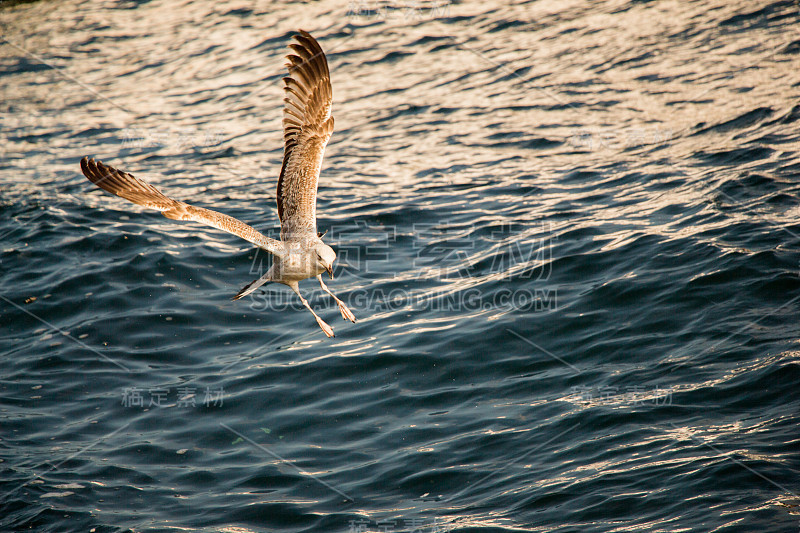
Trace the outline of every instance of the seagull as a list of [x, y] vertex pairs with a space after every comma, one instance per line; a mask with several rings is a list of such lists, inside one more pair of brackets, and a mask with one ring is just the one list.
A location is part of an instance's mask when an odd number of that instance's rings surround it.
[[173, 220], [198, 222], [238, 236], [275, 256], [272, 265], [266, 274], [244, 287], [232, 300], [237, 300], [251, 293], [266, 283], [275, 282], [287, 285], [300, 299], [303, 305], [312, 313], [323, 332], [329, 337], [334, 337], [334, 331], [311, 307], [299, 290], [299, 282], [315, 276], [322, 289], [335, 300], [344, 319], [355, 323], [355, 317], [348, 307], [328, 289], [321, 275], [326, 271], [333, 279], [333, 264], [336, 259], [335, 251], [321, 240], [325, 233], [316, 233], [316, 195], [323, 154], [334, 128], [334, 119], [332, 115], [332, 90], [326, 57], [318, 42], [307, 31], [299, 30], [289, 48], [293, 51], [287, 57], [288, 77], [283, 78], [285, 95], [283, 112], [284, 158], [277, 185], [277, 209], [281, 227], [280, 240], [267, 237], [249, 225], [233, 217], [171, 198], [155, 187], [127, 173], [85, 156], [80, 163], [83, 174], [95, 185], [117, 196], [142, 206], [160, 211], [166, 217]]

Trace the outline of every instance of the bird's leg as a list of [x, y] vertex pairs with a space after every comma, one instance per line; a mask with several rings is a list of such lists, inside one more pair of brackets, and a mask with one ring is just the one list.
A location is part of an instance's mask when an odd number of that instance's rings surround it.
[[299, 287], [297, 281], [290, 284], [286, 284], [297, 294], [303, 304], [314, 316], [318, 324], [323, 331], [329, 338], [334, 336], [334, 332], [332, 327], [330, 326], [316, 314], [307, 301], [299, 292]]
[[356, 322], [355, 316], [343, 302], [330, 291], [324, 282], [321, 275], [318, 275], [317, 278], [320, 284], [322, 289], [334, 299], [337, 303], [340, 311], [342, 315], [345, 320], [349, 320], [354, 323]]

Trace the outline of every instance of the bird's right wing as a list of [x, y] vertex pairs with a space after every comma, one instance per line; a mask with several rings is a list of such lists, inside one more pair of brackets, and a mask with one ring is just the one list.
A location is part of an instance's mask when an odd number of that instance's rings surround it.
[[285, 87], [284, 110], [284, 158], [277, 188], [277, 206], [282, 229], [282, 240], [295, 240], [316, 235], [316, 198], [320, 169], [325, 149], [334, 127], [334, 120], [331, 114], [332, 102], [332, 90], [328, 65], [324, 52], [317, 41], [307, 32], [301, 30], [294, 37], [297, 42], [289, 45], [294, 53], [287, 56], [289, 77], [284, 78]]
[[280, 241], [267, 237], [250, 226], [233, 217], [211, 210], [194, 206], [168, 197], [155, 187], [140, 180], [128, 173], [120, 171], [101, 162], [85, 157], [81, 161], [81, 167], [84, 174], [95, 185], [115, 195], [139, 205], [160, 211], [165, 217], [175, 220], [190, 220], [205, 224], [230, 233], [250, 242], [271, 253], [280, 255], [282, 248]]

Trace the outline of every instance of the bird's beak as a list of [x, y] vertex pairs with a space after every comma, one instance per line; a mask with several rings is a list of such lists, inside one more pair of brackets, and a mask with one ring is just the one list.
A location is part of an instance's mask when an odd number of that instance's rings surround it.
[[333, 276], [332, 265], [326, 267], [326, 271], [327, 271], [331, 279], [333, 279]]

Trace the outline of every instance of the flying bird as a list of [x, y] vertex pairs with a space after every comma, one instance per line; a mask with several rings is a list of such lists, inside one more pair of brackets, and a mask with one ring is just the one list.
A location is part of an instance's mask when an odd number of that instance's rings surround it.
[[266, 274], [244, 287], [233, 299], [238, 300], [268, 282], [282, 283], [294, 291], [328, 337], [334, 337], [333, 329], [316, 313], [299, 291], [299, 281], [316, 276], [322, 289], [335, 300], [344, 319], [356, 322], [355, 317], [348, 307], [328, 289], [322, 278], [322, 273], [327, 272], [333, 279], [333, 264], [336, 259], [335, 251], [321, 240], [324, 233], [316, 233], [316, 197], [320, 170], [325, 148], [333, 131], [332, 90], [327, 59], [318, 42], [307, 32], [300, 30], [289, 47], [294, 52], [287, 56], [288, 77], [284, 77], [284, 158], [277, 185], [277, 208], [281, 227], [280, 240], [269, 238], [236, 218], [171, 198], [155, 187], [127, 173], [84, 156], [80, 163], [83, 174], [95, 185], [115, 195], [142, 206], [160, 211], [168, 219], [199, 222], [238, 236], [273, 255], [273, 264]]

